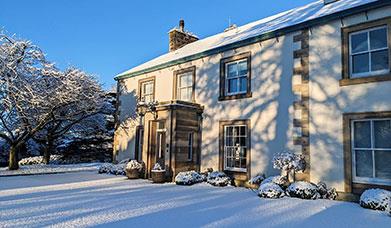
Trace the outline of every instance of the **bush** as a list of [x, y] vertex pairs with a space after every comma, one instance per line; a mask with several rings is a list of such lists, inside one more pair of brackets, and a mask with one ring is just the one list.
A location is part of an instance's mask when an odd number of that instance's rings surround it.
[[189, 171], [185, 172], [179, 172], [175, 178], [175, 183], [179, 185], [191, 185], [205, 181], [204, 176], [203, 176], [197, 172], [193, 171]]
[[270, 182], [261, 185], [258, 190], [258, 196], [262, 197], [263, 198], [269, 198], [274, 199], [281, 198], [285, 196], [285, 194], [282, 188], [278, 185], [274, 183]]
[[387, 209], [390, 205], [389, 206], [391, 199], [391, 192], [386, 190], [380, 189], [369, 189], [365, 191], [364, 191], [360, 198], [360, 205], [365, 208], [377, 210], [381, 210], [383, 211]]
[[135, 160], [131, 160], [131, 161], [127, 163], [126, 168], [127, 169], [135, 169], [139, 171], [140, 172], [142, 171], [143, 167], [142, 163], [139, 163], [139, 162]]
[[304, 171], [306, 167], [306, 164], [304, 158], [301, 154], [293, 154], [295, 153], [288, 151], [287, 151], [280, 153], [276, 154], [273, 158], [273, 168], [283, 170], [285, 171], [294, 170], [295, 172]]
[[[43, 164], [43, 156], [33, 156], [35, 157], [30, 157], [24, 158], [19, 161], [19, 165], [22, 166], [30, 165]], [[51, 155], [50, 158], [50, 164], [67, 164], [67, 162], [62, 160], [62, 156], [60, 155]]]
[[327, 188], [327, 185], [323, 182], [319, 182], [317, 185], [318, 191], [321, 196], [322, 200], [323, 199], [335, 200], [336, 199], [338, 195], [336, 189], [334, 188]]
[[256, 185], [260, 185], [265, 178], [266, 178], [264, 174], [257, 174], [257, 175], [249, 180], [249, 184]]
[[221, 172], [215, 171], [210, 173], [209, 172], [207, 179], [207, 183], [208, 183], [214, 186], [218, 186], [222, 187], [226, 186], [231, 183], [231, 180], [225, 173]]
[[298, 182], [291, 183], [287, 189], [287, 193], [292, 197], [295, 197], [303, 199], [311, 199], [313, 200], [321, 198], [321, 196], [318, 191], [318, 187], [315, 184], [303, 181], [298, 181]]
[[152, 171], [157, 171], [157, 172], [161, 171], [165, 171], [165, 169], [163, 169], [163, 167], [158, 163], [156, 163], [152, 169]]
[[285, 188], [289, 185], [288, 178], [284, 176], [272, 176], [267, 178], [261, 182], [261, 185], [263, 185], [267, 183], [273, 183], [278, 185], [282, 188]]
[[116, 165], [114, 164], [109, 163], [105, 163], [99, 168], [98, 173], [102, 174], [103, 173], [104, 173], [116, 175], [126, 175], [125, 168], [125, 164], [127, 163], [120, 163]]

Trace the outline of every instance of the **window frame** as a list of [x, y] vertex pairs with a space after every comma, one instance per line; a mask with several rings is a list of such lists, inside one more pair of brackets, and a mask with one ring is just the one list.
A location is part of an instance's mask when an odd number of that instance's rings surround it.
[[144, 79], [140, 79], [138, 82], [138, 95], [139, 101], [145, 102], [144, 97], [145, 95], [143, 93], [144, 85], [149, 83], [153, 83], [153, 89], [152, 94], [149, 94], [149, 96], [152, 96], [152, 101], [156, 101], [155, 100], [156, 83], [155, 76], [151, 77], [149, 77]]
[[[187, 68], [174, 71], [173, 78], [174, 76], [173, 85], [173, 100], [178, 100], [186, 102], [190, 102], [194, 103], [196, 102], [195, 98], [196, 80], [196, 67], [194, 66], [192, 66]], [[191, 73], [192, 75], [193, 84], [192, 85], [192, 91], [190, 100], [184, 101], [186, 100], [181, 100], [179, 96], [179, 88], [180, 80], [177, 79], [182, 75], [187, 73]]]
[[344, 170], [344, 183], [345, 181], [344, 191], [348, 193], [361, 194], [365, 190], [371, 188], [383, 188], [391, 191], [391, 185], [387, 185], [378, 183], [360, 183], [354, 180], [353, 179], [353, 170], [352, 131], [352, 126], [351, 122], [354, 120], [371, 119], [386, 119], [391, 118], [391, 110], [389, 111], [370, 112], [348, 113], [343, 113], [343, 148]]
[[[248, 98], [252, 97], [251, 84], [251, 52], [244, 52], [246, 53], [241, 53], [230, 57], [224, 58], [220, 60], [220, 92], [219, 101]], [[247, 82], [246, 91], [242, 92], [240, 92], [228, 93], [228, 74], [227, 76], [228, 70], [227, 71], [229, 63], [230, 64], [242, 62], [243, 61], [247, 61]], [[238, 75], [236, 78], [240, 79], [241, 77]]]
[[[224, 170], [242, 172], [247, 172], [247, 165], [246, 163], [246, 168], [230, 167], [229, 168], [227, 163], [228, 157], [230, 157], [235, 160], [238, 159], [239, 159], [239, 166], [241, 166], [241, 159], [246, 158], [247, 160], [247, 143], [249, 135], [247, 135], [247, 130], [248, 132], [247, 125], [241, 124], [233, 124], [231, 125], [225, 125], [224, 128]], [[227, 153], [227, 147], [236, 147], [234, 146], [228, 146], [226, 145], [228, 134], [227, 136], [227, 132], [228, 128], [233, 128], [237, 127], [245, 127], [245, 134], [243, 135], [239, 135], [241, 134], [234, 136], [236, 135], [230, 136], [239, 138], [241, 137], [245, 137], [246, 141], [246, 145], [244, 146], [238, 146], [241, 148], [246, 148], [246, 157], [240, 156], [241, 155], [235, 156], [237, 155], [228, 156]]]
[[[249, 179], [251, 171], [251, 122], [248, 118], [243, 120], [224, 120], [219, 122], [219, 169], [230, 174], [235, 174], [237, 179]], [[246, 126], [246, 168], [228, 168], [227, 170], [226, 163], [226, 155], [225, 157], [226, 152], [225, 148], [226, 142], [226, 133], [225, 128], [232, 126]]]
[[[342, 78], [340, 81], [340, 86], [354, 85], [358, 84], [378, 82], [391, 80], [391, 17], [388, 17], [377, 20], [362, 23], [351, 26], [341, 28], [342, 42], [341, 49], [342, 47]], [[389, 60], [389, 69], [381, 72], [371, 72], [355, 74], [354, 77], [351, 74], [352, 70], [351, 51], [351, 35], [352, 35], [367, 31], [377, 29], [383, 26], [387, 28], [387, 44]], [[368, 54], [372, 51], [368, 50]]]
[[[351, 120], [351, 140], [352, 162], [352, 176], [353, 182], [359, 183], [370, 184], [386, 184], [391, 185], [391, 179], [386, 179], [376, 178], [375, 176], [376, 170], [376, 166], [375, 155], [376, 151], [389, 151], [390, 154], [391, 152], [391, 148], [376, 148], [374, 145], [375, 138], [374, 137], [374, 121], [385, 121], [383, 120], [391, 121], [391, 118], [366, 118], [362, 119], [355, 119]], [[372, 157], [372, 176], [374, 177], [358, 177], [356, 174], [356, 155], [355, 150], [360, 150], [371, 151]], [[358, 122], [370, 122], [370, 131], [371, 139], [370, 137], [371, 147], [369, 148], [356, 148], [355, 145], [355, 140], [354, 135], [355, 131], [354, 124], [354, 123]]]

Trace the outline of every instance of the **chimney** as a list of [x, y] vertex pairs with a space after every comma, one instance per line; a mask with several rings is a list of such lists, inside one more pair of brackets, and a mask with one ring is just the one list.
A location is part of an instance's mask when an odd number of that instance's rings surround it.
[[194, 42], [198, 40], [198, 37], [197, 37], [189, 32], [185, 31], [185, 27], [184, 20], [181, 19], [179, 22], [179, 28], [175, 28], [169, 31], [169, 51], [171, 52], [176, 50], [190, 43]]
[[339, 0], [324, 0], [324, 5], [325, 5], [336, 2], [337, 1]]

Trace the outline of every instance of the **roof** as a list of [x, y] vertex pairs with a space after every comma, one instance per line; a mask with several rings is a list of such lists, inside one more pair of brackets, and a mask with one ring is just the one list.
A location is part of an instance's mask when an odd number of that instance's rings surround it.
[[189, 44], [175, 51], [167, 53], [138, 66], [117, 75], [115, 80], [139, 75], [162, 69], [168, 67], [225, 51], [235, 48], [247, 45], [300, 30], [304, 28], [321, 24], [328, 21], [348, 16], [371, 9], [391, 5], [391, 0], [341, 0], [330, 4], [324, 5], [323, 0], [319, 0], [307, 5], [283, 12], [242, 26], [235, 29], [208, 37]]

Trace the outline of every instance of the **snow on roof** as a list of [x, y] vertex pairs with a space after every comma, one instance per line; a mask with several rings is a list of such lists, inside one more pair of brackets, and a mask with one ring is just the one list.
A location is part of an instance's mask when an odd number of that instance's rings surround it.
[[330, 4], [324, 5], [324, 0], [319, 0], [307, 5], [290, 10], [250, 23], [234, 29], [205, 38], [189, 44], [175, 51], [164, 54], [152, 60], [117, 75], [116, 77], [120, 77], [139, 73], [166, 63], [178, 60], [200, 53], [216, 48], [221, 47], [264, 34], [313, 20], [322, 17], [374, 2], [381, 1], [379, 0], [340, 0]]

